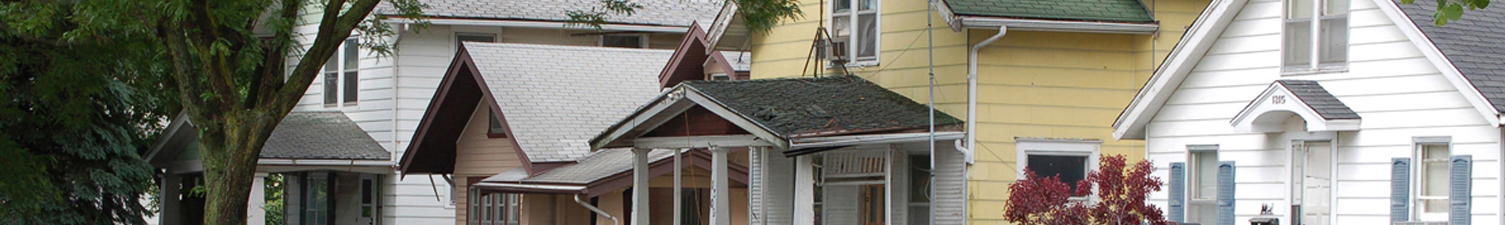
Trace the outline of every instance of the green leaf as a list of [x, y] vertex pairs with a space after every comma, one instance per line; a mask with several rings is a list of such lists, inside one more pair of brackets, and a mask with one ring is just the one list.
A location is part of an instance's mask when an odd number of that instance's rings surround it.
[[1412, 4], [1416, 1], [1414, 0], [1402, 0], [1400, 1], [1404, 4]]
[[1456, 4], [1450, 4], [1445, 11], [1446, 15], [1449, 20], [1456, 20], [1460, 19], [1463, 14], [1464, 10], [1462, 5]]

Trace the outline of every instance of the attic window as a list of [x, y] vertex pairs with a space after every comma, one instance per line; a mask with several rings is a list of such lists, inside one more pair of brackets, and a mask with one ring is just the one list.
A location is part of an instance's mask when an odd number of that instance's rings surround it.
[[634, 48], [646, 48], [647, 39], [646, 35], [640, 34], [611, 34], [607, 35], [602, 35], [600, 43], [601, 47], [611, 47]]
[[489, 126], [487, 134], [488, 138], [506, 138], [506, 130], [500, 121], [496, 118], [496, 114], [492, 113], [487, 116], [489, 120]]

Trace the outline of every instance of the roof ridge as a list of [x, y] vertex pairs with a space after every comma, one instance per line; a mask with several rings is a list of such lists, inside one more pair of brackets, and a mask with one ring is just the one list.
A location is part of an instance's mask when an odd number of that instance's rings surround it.
[[576, 51], [586, 51], [590, 52], [611, 51], [639, 53], [671, 53], [675, 50], [664, 49], [630, 48], [611, 47], [591, 46], [557, 45], [545, 44], [519, 43], [499, 43], [477, 42], [464, 42], [466, 46], [490, 47], [495, 48], [512, 48], [535, 49], [561, 50]]

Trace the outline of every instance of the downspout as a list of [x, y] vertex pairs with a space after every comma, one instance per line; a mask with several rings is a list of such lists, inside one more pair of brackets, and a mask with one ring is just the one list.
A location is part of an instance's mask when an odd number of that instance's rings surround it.
[[[1003, 37], [1007, 32], [1007, 26], [1000, 26], [997, 33], [993, 36], [973, 46], [969, 51], [968, 68], [968, 99], [967, 97], [968, 110], [966, 124], [966, 146], [962, 147], [961, 143], [957, 143], [957, 148], [963, 152], [966, 164], [971, 164], [975, 153], [976, 133], [977, 82], [978, 53], [981, 49]], [[968, 204], [963, 204], [962, 209], [963, 213], [962, 218], [964, 224], [967, 219]], [[961, 186], [963, 197], [969, 192], [967, 185], [965, 183]], [[965, 176], [969, 177], [969, 171], [964, 170]], [[937, 169], [932, 166], [932, 170]]]
[[581, 200], [580, 194], [574, 194], [574, 201], [584, 207], [597, 214], [602, 215], [613, 221], [613, 225], [620, 225], [620, 221], [617, 218], [590, 204]]

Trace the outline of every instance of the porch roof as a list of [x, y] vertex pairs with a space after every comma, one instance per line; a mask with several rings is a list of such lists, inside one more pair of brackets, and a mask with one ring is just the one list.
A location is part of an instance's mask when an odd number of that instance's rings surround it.
[[[373, 139], [352, 120], [341, 111], [293, 111], [288, 114], [277, 126], [262, 148], [259, 158], [265, 159], [314, 160], [372, 160], [379, 161], [390, 160], [390, 154]], [[197, 151], [197, 128], [181, 114], [169, 124], [162, 138], [157, 141], [146, 155], [146, 159], [155, 166], [162, 167], [178, 159], [179, 155], [187, 151]]]
[[1294, 115], [1302, 117], [1306, 122], [1308, 131], [1340, 131], [1357, 130], [1361, 117], [1345, 104], [1323, 88], [1318, 82], [1309, 80], [1276, 80], [1269, 87], [1253, 100], [1229, 122], [1237, 130], [1245, 132], [1273, 132], [1283, 130], [1284, 115]]
[[[484, 179], [475, 186], [483, 190], [515, 193], [544, 193], [567, 194], [579, 193], [591, 196], [631, 186], [631, 178], [633, 154], [630, 149], [619, 148], [597, 151], [573, 164], [557, 168], [535, 175], [530, 175], [522, 168], [513, 169]], [[672, 151], [650, 151], [648, 155], [650, 166], [650, 176], [659, 176], [672, 172]], [[682, 165], [710, 170], [710, 156], [702, 150], [682, 150]], [[746, 167], [733, 165], [728, 176], [735, 181], [746, 185], [747, 179]]]
[[[635, 146], [632, 140], [650, 133], [671, 119], [696, 107], [700, 107], [750, 133], [754, 142], [765, 142], [769, 145], [788, 150], [797, 139], [825, 138], [843, 136], [868, 136], [904, 133], [925, 133], [929, 124], [928, 107], [859, 77], [845, 75], [816, 78], [792, 78], [731, 81], [686, 81], [639, 108], [636, 112], [612, 126], [591, 140], [594, 149]], [[958, 131], [963, 121], [938, 110], [935, 115], [936, 131]], [[748, 142], [745, 135], [734, 135], [720, 140]]]

